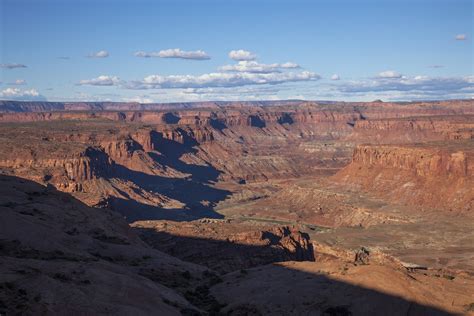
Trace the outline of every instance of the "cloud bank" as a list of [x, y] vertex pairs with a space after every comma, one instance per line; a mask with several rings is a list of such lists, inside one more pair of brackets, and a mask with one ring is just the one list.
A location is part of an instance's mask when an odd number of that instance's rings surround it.
[[151, 75], [146, 77], [140, 81], [133, 81], [126, 84], [126, 88], [133, 89], [162, 89], [167, 88], [171, 89], [176, 88], [196, 88], [219, 87], [236, 87], [250, 85], [277, 84], [288, 82], [292, 82], [318, 80], [321, 77], [315, 73], [307, 71], [303, 71], [298, 73], [286, 72], [288, 73], [228, 73], [220, 72], [197, 75], [171, 75], [167, 76], [157, 75]]

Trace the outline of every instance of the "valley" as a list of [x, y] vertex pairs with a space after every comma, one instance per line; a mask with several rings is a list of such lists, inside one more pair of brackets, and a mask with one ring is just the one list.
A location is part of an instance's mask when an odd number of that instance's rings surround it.
[[[474, 100], [454, 100], [426, 102], [311, 102], [307, 101], [215, 102], [168, 104], [111, 103], [65, 103], [0, 101], [0, 177], [2, 181], [2, 205], [4, 209], [2, 253], [8, 260], [6, 267], [22, 266], [25, 271], [41, 270], [53, 280], [50, 286], [36, 282], [27, 284], [39, 291], [46, 287], [55, 293], [64, 282], [85, 286], [69, 274], [80, 269], [95, 286], [95, 278], [115, 279], [110, 273], [120, 274], [122, 278], [106, 284], [114, 288], [117, 282], [137, 288], [123, 290], [133, 292], [143, 300], [142, 311], [153, 307], [152, 294], [159, 298], [159, 307], [164, 313], [249, 315], [330, 313], [334, 310], [351, 310], [354, 314], [380, 313], [388, 304], [413, 315], [427, 313], [445, 315], [472, 311], [474, 280]], [[51, 294], [45, 298], [47, 305], [34, 304], [31, 297], [23, 305], [33, 311], [66, 311], [68, 306], [54, 305], [61, 298]], [[115, 312], [133, 312], [132, 305], [107, 306], [105, 297], [93, 306], [105, 312], [110, 308]], [[56, 260], [67, 260], [66, 281], [55, 278]], [[19, 273], [13, 271], [8, 277], [13, 285], [25, 284]], [[22, 237], [13, 227], [25, 227], [29, 233]], [[0, 298], [9, 306], [16, 297], [8, 296]], [[258, 297], [262, 291], [272, 291], [272, 296]], [[47, 229], [52, 229], [56, 237], [47, 236]]]

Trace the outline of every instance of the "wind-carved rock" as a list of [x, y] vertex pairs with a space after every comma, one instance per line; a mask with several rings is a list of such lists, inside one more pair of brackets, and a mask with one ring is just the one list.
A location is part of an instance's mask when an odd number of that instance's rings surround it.
[[307, 261], [314, 261], [314, 256], [313, 247], [311, 243], [308, 234], [301, 232], [294, 227], [282, 226], [284, 227], [275, 227], [267, 231], [262, 231], [262, 239], [265, 240], [265, 239], [270, 240], [271, 244], [275, 243], [277, 245], [283, 248], [287, 252], [288, 258], [278, 258], [282, 260]]

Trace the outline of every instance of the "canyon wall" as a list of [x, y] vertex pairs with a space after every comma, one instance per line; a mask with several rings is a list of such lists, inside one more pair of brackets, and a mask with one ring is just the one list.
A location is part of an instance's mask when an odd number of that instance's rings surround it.
[[396, 119], [382, 119], [364, 120], [355, 122], [353, 131], [347, 140], [360, 140], [367, 143], [391, 143], [410, 142], [432, 140], [449, 140], [474, 139], [474, 116], [466, 114], [461, 116], [459, 115], [433, 116]]
[[411, 145], [360, 145], [354, 150], [352, 162], [333, 177], [337, 181], [346, 185], [360, 188], [372, 194], [394, 202], [415, 205], [419, 207], [429, 207], [447, 210], [457, 213], [468, 213], [472, 215], [474, 208], [474, 142], [469, 140], [449, 143], [439, 142]]

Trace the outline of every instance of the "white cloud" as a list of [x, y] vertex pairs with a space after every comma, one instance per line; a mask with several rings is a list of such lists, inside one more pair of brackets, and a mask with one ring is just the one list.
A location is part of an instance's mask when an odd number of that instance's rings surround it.
[[330, 79], [335, 81], [340, 80], [340, 76], [337, 74], [333, 74]]
[[36, 89], [24, 90], [16, 88], [7, 88], [1, 91], [0, 92], [0, 98], [3, 98], [11, 100], [22, 100], [26, 101], [37, 100], [46, 100], [44, 96], [40, 95], [40, 94]]
[[395, 71], [391, 70], [387, 70], [387, 71], [380, 72], [378, 75], [378, 78], [384, 78], [388, 79], [395, 78], [401, 78], [402, 76], [402, 75]]
[[273, 64], [262, 64], [255, 61], [240, 61], [236, 64], [232, 65], [226, 65], [219, 68], [220, 71], [242, 72], [257, 73], [266, 73], [279, 72], [283, 69], [299, 68], [299, 65], [289, 62], [282, 64], [275, 63]]
[[462, 41], [467, 40], [467, 35], [465, 34], [459, 34], [455, 36], [455, 39], [459, 41]]
[[8, 69], [23, 68], [27, 68], [27, 66], [23, 64], [13, 63], [6, 63], [4, 64], [0, 64], [0, 68]]
[[104, 50], [100, 50], [100, 51], [87, 55], [87, 57], [92, 58], [104, 58], [109, 57], [109, 53], [108, 52]]
[[134, 53], [134, 56], [138, 57], [151, 58], [149, 57], [171, 58], [191, 59], [196, 60], [207, 60], [211, 58], [206, 52], [202, 50], [192, 51], [184, 51], [178, 48], [172, 49], [162, 50], [158, 52], [149, 52], [139, 51]]
[[25, 85], [26, 83], [26, 81], [22, 79], [18, 79], [13, 82], [7, 84], [11, 85]]
[[116, 76], [100, 75], [102, 76], [97, 77], [97, 78], [81, 80], [78, 84], [79, 85], [83, 85], [102, 86], [110, 86], [117, 85], [122, 81]]
[[320, 76], [315, 73], [306, 71], [295, 73], [291, 72], [279, 73], [225, 73], [221, 72], [198, 75], [171, 75], [167, 76], [155, 75], [146, 76], [142, 81], [133, 81], [126, 84], [125, 87], [131, 89], [143, 89], [186, 88], [226, 87], [235, 87], [249, 85], [276, 84], [291, 82], [319, 80]]
[[233, 50], [229, 52], [228, 56], [232, 59], [238, 61], [248, 61], [255, 60], [257, 56], [253, 53], [252, 52], [240, 49], [241, 50]]

